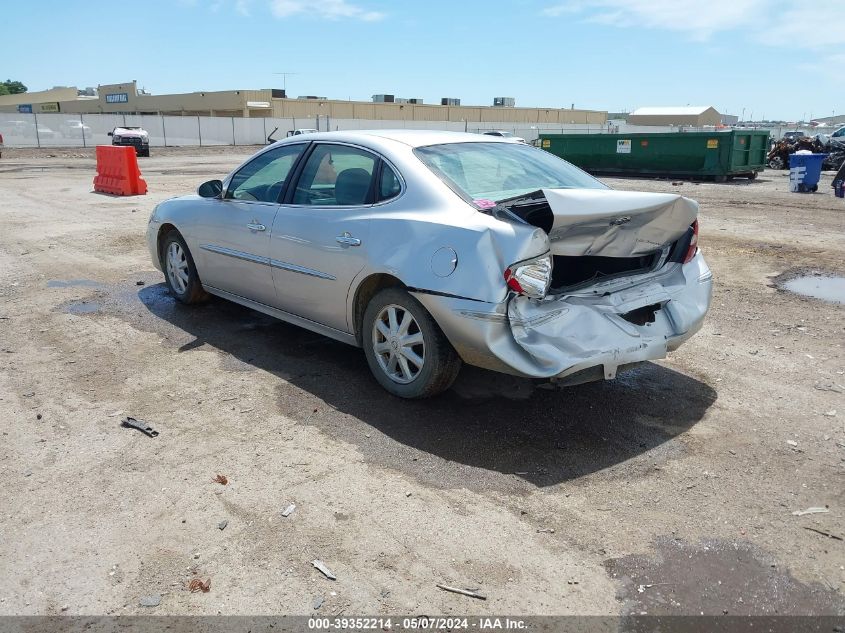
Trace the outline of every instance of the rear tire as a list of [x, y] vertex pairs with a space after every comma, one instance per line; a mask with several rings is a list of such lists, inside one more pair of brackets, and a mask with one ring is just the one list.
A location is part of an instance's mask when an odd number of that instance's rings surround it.
[[210, 297], [204, 289], [198, 276], [192, 256], [184, 240], [179, 232], [175, 230], [171, 230], [160, 243], [160, 259], [166, 282], [171, 294], [180, 302], [187, 305], [200, 303], [205, 301]]
[[362, 342], [369, 366], [374, 376], [384, 389], [396, 396], [410, 399], [431, 397], [448, 389], [457, 377], [462, 363], [460, 358], [433, 318], [417, 300], [401, 288], [387, 288], [375, 295], [367, 306], [363, 320]]

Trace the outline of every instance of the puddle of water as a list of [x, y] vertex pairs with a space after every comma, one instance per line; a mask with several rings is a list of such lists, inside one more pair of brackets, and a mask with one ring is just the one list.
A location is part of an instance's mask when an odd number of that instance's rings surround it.
[[837, 276], [806, 275], [789, 280], [783, 284], [784, 288], [794, 293], [835, 303], [845, 304], [845, 277]]
[[99, 302], [91, 301], [76, 301], [66, 305], [65, 311], [72, 314], [89, 314], [94, 313], [100, 310], [102, 306]]
[[654, 555], [631, 555], [605, 561], [605, 567], [620, 584], [618, 597], [625, 602], [625, 610], [631, 613], [646, 612], [650, 615], [689, 615], [702, 613], [709, 615], [838, 615], [845, 607], [845, 598], [835, 590], [816, 583], [804, 584], [796, 579], [764, 551], [749, 543], [712, 540], [694, 545], [661, 537], [656, 541]]
[[92, 280], [84, 279], [73, 279], [69, 280], [49, 280], [47, 283], [47, 287], [52, 288], [85, 287], [102, 287], [101, 283]]

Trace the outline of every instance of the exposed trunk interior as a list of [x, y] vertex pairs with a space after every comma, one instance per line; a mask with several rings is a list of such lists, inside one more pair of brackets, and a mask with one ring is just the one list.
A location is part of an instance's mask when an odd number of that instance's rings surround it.
[[524, 221], [543, 230], [544, 232], [549, 233], [553, 227], [554, 216], [548, 202], [543, 198], [536, 200], [521, 200], [513, 204], [504, 203], [506, 209]]
[[649, 255], [625, 258], [620, 257], [582, 256], [561, 256], [557, 255], [553, 256], [554, 263], [551, 290], [562, 289], [598, 281], [607, 277], [638, 274], [647, 272], [653, 268], [659, 257], [659, 251]]
[[[659, 262], [661, 255], [661, 249], [656, 249], [651, 252], [632, 256], [571, 255], [553, 254], [554, 266], [551, 287], [551, 292], [587, 285], [612, 277], [641, 274], [652, 270]], [[549, 235], [555, 227], [555, 214], [541, 190], [526, 196], [500, 203], [499, 209], [541, 229]], [[672, 241], [666, 261], [682, 261], [691, 240], [693, 231], [691, 227], [677, 239]], [[633, 320], [641, 319], [641, 315], [634, 315]], [[614, 222], [601, 225], [606, 228]]]

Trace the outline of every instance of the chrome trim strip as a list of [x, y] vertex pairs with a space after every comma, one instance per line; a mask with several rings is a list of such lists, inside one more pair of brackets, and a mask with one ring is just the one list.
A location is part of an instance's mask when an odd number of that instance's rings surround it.
[[505, 323], [508, 319], [507, 315], [495, 313], [489, 313], [469, 311], [459, 311], [459, 315], [469, 318], [500, 323]]
[[271, 263], [268, 258], [258, 256], [248, 253], [231, 249], [210, 244], [201, 244], [200, 248], [204, 250], [231, 257], [255, 263], [267, 265]]
[[322, 279], [334, 281], [336, 277], [330, 274], [316, 270], [277, 260], [271, 258], [269, 261], [270, 266], [279, 269], [302, 274], [315, 277]]
[[248, 253], [214, 245], [210, 244], [201, 244], [200, 248], [204, 250], [231, 257], [255, 263], [267, 265], [276, 268], [332, 281], [336, 280], [336, 276], [316, 270], [269, 258], [265, 258]]

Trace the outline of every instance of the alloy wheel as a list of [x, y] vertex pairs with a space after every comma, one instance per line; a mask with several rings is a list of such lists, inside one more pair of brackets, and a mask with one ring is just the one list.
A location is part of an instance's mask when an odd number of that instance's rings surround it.
[[168, 245], [166, 257], [166, 262], [167, 274], [172, 286], [180, 295], [185, 293], [187, 289], [189, 281], [189, 273], [188, 264], [185, 252], [179, 243], [174, 241]]
[[423, 334], [416, 320], [408, 309], [392, 303], [381, 310], [373, 325], [372, 336], [373, 351], [380, 367], [391, 380], [400, 384], [409, 384], [420, 374], [425, 362], [425, 343]]

